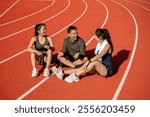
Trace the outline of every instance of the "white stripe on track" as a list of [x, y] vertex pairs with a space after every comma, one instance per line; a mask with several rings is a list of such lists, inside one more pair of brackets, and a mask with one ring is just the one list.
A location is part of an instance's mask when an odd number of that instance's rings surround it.
[[50, 78], [48, 77], [45, 78], [39, 82], [39, 83], [34, 86], [29, 90], [18, 98], [17, 100], [20, 100], [24, 98], [28, 95], [38, 87]]
[[52, 6], [55, 2], [55, 0], [53, 0], [53, 2], [48, 6], [38, 11], [31, 14], [25, 16], [17, 19], [15, 20], [10, 21], [2, 24], [0, 24], [0, 26], [4, 26], [15, 22], [19, 21], [32, 16], [41, 12], [47, 9]]
[[[103, 5], [106, 11], [106, 17], [104, 22], [101, 27], [102, 29], [106, 23], [108, 19], [109, 13], [107, 8], [106, 5], [98, 0], [97, 1]], [[95, 36], [93, 35], [86, 44], [87, 45], [93, 40]]]
[[131, 67], [135, 54], [137, 46], [138, 40], [138, 27], [137, 22], [134, 16], [130, 10], [128, 8], [121, 4], [113, 0], [109, 0], [119, 5], [128, 11], [131, 16], [132, 16], [135, 26], [136, 31], [135, 36], [135, 40], [132, 52], [130, 59], [124, 74], [122, 78], [116, 91], [112, 99], [113, 100], [117, 100], [118, 97], [121, 91], [126, 79]]
[[[47, 77], [42, 80], [37, 84], [30, 89], [25, 93], [18, 98], [17, 100], [20, 100], [24, 98], [28, 95], [38, 87], [50, 78]], [[85, 8], [85, 9], [81, 15], [74, 21], [68, 25], [66, 27], [54, 34], [52, 35], [54, 36], [58, 34], [58, 32], [60, 32], [59, 33], [72, 24], [76, 22], [84, 15], [87, 10], [88, 6], [86, 2], [84, 1], [86, 0], [82, 0], [84, 3], [86, 7]]]
[[[30, 29], [34, 27], [36, 25], [33, 25], [29, 27], [19, 31], [11, 34], [4, 37], [0, 38], [0, 41], [15, 35], [21, 33]], [[44, 20], [40, 22], [44, 22], [43, 23], [50, 20], [54, 18], [62, 13], [67, 10], [70, 5], [70, 0], [68, 0], [68, 4], [66, 8], [65, 6], [65, 9], [64, 9], [58, 13], [51, 17], [45, 20]]]
[[[7, 58], [7, 59], [0, 61], [0, 65], [1, 64], [17, 56], [18, 56], [26, 51], [26, 49], [12, 56]], [[68, 4], [66, 8], [65, 6], [65, 9], [64, 9], [60, 12], [56, 15], [63, 13], [67, 8], [68, 10], [68, 8], [70, 5], [70, 0], [68, 0]], [[57, 16], [55, 15], [45, 20], [45, 22]], [[51, 36], [54, 37], [52, 36], [57, 34], [56, 33]], [[60, 31], [59, 30], [59, 32], [60, 32]], [[58, 35], [58, 32], [57, 33]]]
[[132, 2], [128, 0], [123, 0], [137, 6], [142, 8], [150, 12], [150, 9], [147, 8], [143, 6], [136, 3]]
[[6, 59], [2, 61], [0, 61], [0, 65], [1, 64], [17, 56], [18, 56], [26, 51], [26, 49], [22, 51]]
[[18, 0], [13, 4], [4, 12], [0, 15], [0, 18], [10, 10], [13, 6], [17, 4], [20, 0]]

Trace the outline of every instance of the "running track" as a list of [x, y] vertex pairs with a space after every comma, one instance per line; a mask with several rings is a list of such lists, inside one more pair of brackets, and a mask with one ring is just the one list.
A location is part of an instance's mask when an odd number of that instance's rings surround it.
[[[65, 100], [76, 99], [92, 100], [90, 99], [101, 100], [117, 100], [115, 99], [124, 100], [143, 100], [150, 99], [150, 83], [149, 74], [150, 59], [149, 44], [150, 42], [148, 33], [150, 24], [150, 0], [46, 0], [42, 1], [38, 0], [3, 0], [3, 4], [0, 4], [0, 55], [0, 99], [7, 100], [23, 99], [26, 100], [50, 100], [61, 99]], [[36, 78], [31, 78], [31, 73], [32, 69], [30, 59], [30, 54], [26, 50], [31, 37], [33, 36], [34, 29], [34, 25], [39, 22], [43, 22], [47, 24], [48, 34], [52, 36], [56, 50], [54, 56], [61, 48], [63, 40], [67, 35], [66, 30], [69, 25], [74, 25], [78, 27], [79, 34], [85, 41], [87, 45], [87, 54], [91, 53], [94, 48], [96, 43], [93, 37], [95, 29], [99, 27], [109, 28], [114, 47], [113, 57], [114, 75], [106, 79], [100, 76], [95, 75], [83, 77], [80, 82], [69, 84], [64, 81], [57, 79], [54, 75], [49, 78], [43, 78], [43, 72]], [[44, 70], [41, 66], [38, 66], [38, 69]]]

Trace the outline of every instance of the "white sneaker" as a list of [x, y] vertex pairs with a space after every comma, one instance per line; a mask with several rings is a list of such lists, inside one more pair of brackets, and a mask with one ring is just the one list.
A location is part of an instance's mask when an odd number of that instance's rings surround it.
[[61, 68], [57, 68], [55, 66], [53, 67], [52, 68], [52, 72], [58, 77], [56, 78], [63, 79], [64, 74]]
[[71, 74], [65, 78], [65, 81], [69, 83], [78, 82], [79, 81], [79, 77], [74, 74]]
[[46, 68], [44, 70], [44, 77], [48, 77], [50, 74], [49, 70], [50, 69]]
[[34, 77], [38, 76], [38, 70], [35, 68], [33, 68], [32, 73], [32, 77]]

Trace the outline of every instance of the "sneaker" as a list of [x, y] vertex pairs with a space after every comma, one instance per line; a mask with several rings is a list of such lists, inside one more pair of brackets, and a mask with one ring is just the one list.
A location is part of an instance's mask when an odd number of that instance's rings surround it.
[[56, 68], [55, 66], [53, 67], [52, 68], [52, 72], [58, 77], [56, 78], [63, 79], [64, 74], [61, 68], [62, 67]]
[[46, 68], [44, 70], [44, 77], [48, 77], [50, 74], [49, 70], [50, 69]]
[[65, 78], [65, 80], [66, 82], [71, 83], [79, 81], [79, 77], [74, 74], [70, 74], [69, 76]]
[[38, 71], [35, 67], [32, 71], [32, 77], [34, 77], [38, 76]]

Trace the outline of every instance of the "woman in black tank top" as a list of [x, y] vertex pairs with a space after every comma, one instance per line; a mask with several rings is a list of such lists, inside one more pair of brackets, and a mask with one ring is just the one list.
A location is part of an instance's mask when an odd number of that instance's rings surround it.
[[54, 47], [53, 44], [52, 39], [51, 37], [46, 35], [46, 25], [42, 23], [40, 23], [35, 26], [35, 33], [34, 37], [32, 37], [28, 47], [27, 50], [27, 51], [31, 53], [31, 61], [33, 69], [32, 73], [32, 77], [34, 77], [38, 76], [37, 62], [38, 63], [42, 65], [45, 65], [46, 66], [44, 70], [44, 77], [48, 77], [50, 75], [49, 73], [49, 69], [48, 69], [51, 63], [52, 57], [52, 52], [54, 51]]

